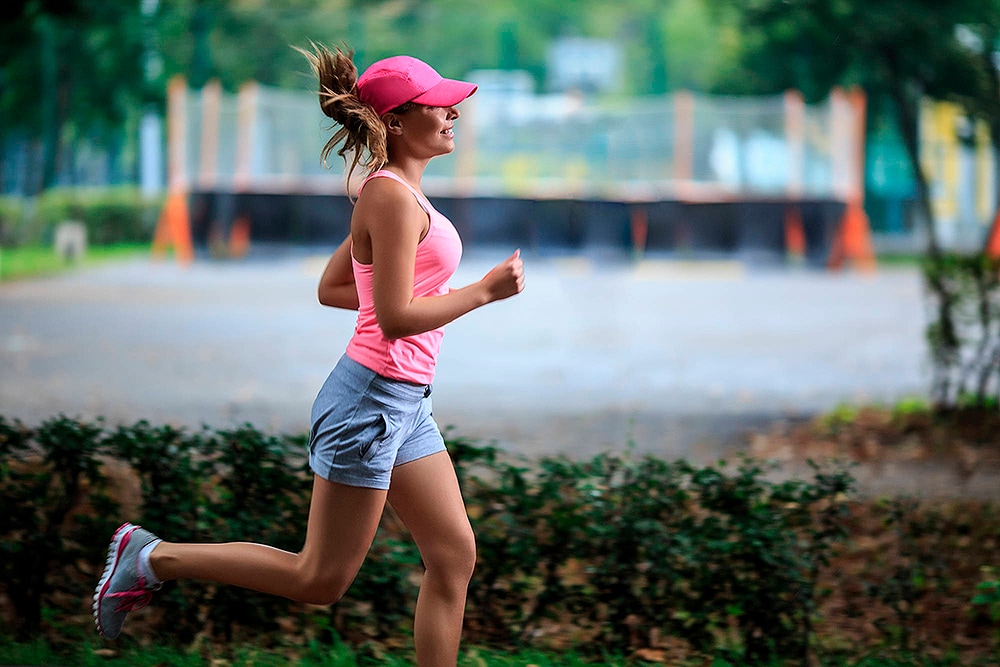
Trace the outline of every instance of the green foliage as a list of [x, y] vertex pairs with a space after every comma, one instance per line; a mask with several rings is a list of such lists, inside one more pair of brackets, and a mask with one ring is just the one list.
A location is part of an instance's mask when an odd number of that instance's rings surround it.
[[89, 244], [96, 245], [150, 241], [162, 203], [162, 197], [145, 197], [135, 186], [99, 188], [61, 188], [51, 189], [34, 198], [0, 197], [0, 245], [18, 247], [52, 243], [57, 225], [68, 220], [82, 221], [87, 230]]
[[[477, 644], [544, 648], [551, 627], [570, 628], [587, 661], [655, 646], [665, 636], [682, 643], [691, 659], [713, 655], [717, 664], [773, 664], [814, 658], [822, 603], [830, 593], [831, 566], [847, 535], [853, 480], [845, 469], [814, 466], [811, 478], [771, 481], [768, 468], [752, 460], [704, 466], [623, 452], [605, 453], [583, 461], [554, 457], [528, 462], [456, 437], [448, 441], [477, 535], [479, 560], [469, 593], [465, 634]], [[80, 601], [89, 600], [111, 532], [126, 517], [174, 541], [255, 540], [293, 551], [303, 543], [311, 475], [305, 466], [305, 438], [269, 435], [250, 427], [190, 432], [144, 422], [114, 428], [58, 417], [32, 428], [0, 419], [0, 585], [11, 607], [0, 612], [17, 620], [23, 638], [48, 630], [80, 646], [79, 634], [93, 629]], [[156, 597], [157, 614], [137, 614], [127, 633], [190, 646], [194, 638], [254, 643], [269, 650], [285, 641], [305, 664], [387, 664], [386, 648], [408, 634], [420, 575], [420, 555], [404, 529], [389, 511], [348, 597], [326, 610], [204, 581], [170, 582]], [[956, 534], [991, 545], [998, 538], [971, 524], [967, 512], [948, 518], [902, 503], [887, 504], [882, 516], [891, 541], [886, 563], [864, 575], [865, 594], [888, 611], [878, 620], [887, 642], [902, 652], [921, 648], [910, 630], [954, 575], [953, 548], [934, 536]], [[996, 582], [987, 579], [974, 603], [996, 612]], [[332, 662], [311, 659], [346, 641], [360, 649]]]
[[519, 69], [531, 72], [540, 91], [548, 88], [549, 46], [558, 37], [577, 36], [606, 40], [621, 46], [620, 94], [658, 94], [682, 86], [708, 89], [734, 49], [716, 49], [722, 29], [738, 35], [730, 26], [717, 27], [703, 9], [703, 0], [631, 0], [620, 4], [597, 0], [497, 0], [473, 2], [450, 0], [335, 2], [328, 0], [297, 0], [293, 3], [178, 0], [157, 3], [70, 0], [13, 3], [0, 24], [0, 76], [5, 94], [0, 97], [0, 145], [30, 143], [39, 163], [20, 180], [28, 195], [77, 179], [75, 157], [95, 147], [105, 152], [115, 182], [135, 182], [138, 177], [138, 126], [142, 115], [153, 110], [163, 116], [167, 82], [178, 74], [197, 89], [213, 78], [231, 93], [250, 81], [298, 90], [315, 88], [306, 61], [289, 46], [307, 47], [311, 40], [333, 45], [345, 42], [356, 49], [356, 62], [362, 68], [379, 58], [405, 52], [426, 59], [446, 76], [463, 77], [472, 69]]
[[972, 599], [972, 604], [982, 609], [994, 625], [993, 635], [995, 640], [995, 648], [1000, 652], [1000, 568], [993, 566], [982, 566], [982, 581], [978, 584], [975, 594]]
[[[880, 523], [877, 532], [882, 545], [866, 560], [858, 578], [869, 603], [869, 618], [882, 636], [883, 646], [893, 652], [927, 654], [932, 648], [925, 633], [920, 630], [933, 623], [942, 634], [956, 633], [970, 619], [975, 625], [973, 632], [985, 638], [994, 620], [984, 613], [980, 618], [970, 587], [978, 574], [976, 564], [993, 557], [1000, 536], [993, 512], [974, 514], [962, 503], [929, 505], [904, 497], [884, 500], [875, 506], [872, 518]], [[941, 613], [955, 595], [973, 600], [963, 613]], [[983, 567], [981, 589], [988, 594], [982, 611], [990, 612], [989, 590], [991, 570]], [[993, 650], [1000, 649], [995, 640]]]
[[10, 196], [0, 196], [0, 247], [14, 245], [17, 239], [25, 234], [21, 229], [25, 219], [25, 201], [22, 197]]
[[898, 400], [892, 407], [892, 415], [894, 419], [904, 420], [919, 416], [926, 416], [931, 414], [932, 407], [924, 397], [905, 397]]
[[895, 530], [899, 539], [894, 543], [898, 546], [896, 554], [887, 554], [893, 564], [888, 577], [867, 584], [868, 594], [891, 609], [891, 615], [878, 619], [875, 624], [885, 635], [888, 640], [898, 643], [900, 649], [907, 650], [913, 649], [911, 629], [916, 618], [921, 612], [921, 603], [929, 587], [939, 581], [939, 577], [948, 573], [939, 559], [943, 554], [936, 554], [925, 539], [929, 532], [938, 525], [939, 517], [935, 515], [918, 519], [916, 515], [917, 505], [913, 500], [897, 500], [886, 501], [884, 519], [887, 530]]
[[990, 616], [993, 621], [1000, 621], [1000, 570], [995, 567], [985, 566], [982, 568], [983, 574], [983, 580], [977, 588], [978, 592], [972, 601], [978, 605], [984, 605], [988, 608]]
[[[370, 656], [355, 650], [337, 638], [325, 643], [311, 642], [305, 647], [294, 645], [271, 647], [239, 644], [205, 649], [198, 647], [176, 647], [158, 643], [147, 645], [127, 645], [113, 652], [95, 639], [79, 641], [62, 651], [40, 639], [28, 642], [9, 641], [0, 633], [0, 663], [7, 665], [70, 665], [78, 667], [199, 667], [224, 664], [233, 667], [412, 667], [413, 661], [401, 656], [384, 653]], [[526, 650], [516, 652], [470, 646], [463, 648], [458, 658], [458, 667], [580, 667], [595, 665], [602, 667], [640, 667], [650, 663], [612, 655], [602, 657], [599, 661], [585, 658], [575, 652]], [[897, 663], [881, 662], [878, 667], [895, 667]], [[693, 661], [684, 665], [695, 667], [703, 664]]]
[[148, 256], [150, 251], [150, 243], [134, 243], [130, 244], [116, 244], [104, 246], [88, 246], [86, 253], [82, 258], [62, 257], [51, 246], [21, 246], [14, 248], [0, 248], [0, 281], [37, 277], [55, 274], [80, 267], [91, 267], [109, 262]]
[[99, 425], [58, 417], [45, 422], [33, 431], [16, 422], [12, 423], [0, 417], [0, 494], [4, 510], [0, 515], [0, 554], [0, 579], [15, 611], [15, 629], [22, 636], [36, 634], [41, 628], [43, 607], [55, 593], [85, 600], [88, 586], [72, 575], [81, 560], [86, 561], [96, 557], [93, 536], [101, 517], [114, 512], [115, 505], [108, 497], [99, 459], [104, 443], [104, 433]]
[[[141, 421], [130, 427], [119, 426], [109, 437], [109, 447], [116, 457], [129, 466], [131, 474], [138, 477], [142, 503], [136, 510], [136, 519], [156, 534], [165, 535], [178, 542], [191, 542], [207, 539], [210, 534], [205, 517], [208, 491], [204, 482], [212, 477], [211, 463], [201, 451], [201, 439], [170, 426], [153, 427], [147, 422]], [[202, 627], [201, 620], [195, 613], [198, 603], [204, 600], [204, 586], [197, 585], [180, 590], [175, 586], [166, 586], [158, 602], [168, 616], [176, 619], [174, 631], [179, 640], [189, 642]]]
[[88, 234], [88, 243], [99, 244], [148, 241], [152, 238], [157, 216], [163, 199], [145, 197], [135, 187], [115, 187], [111, 188], [65, 188], [51, 189], [38, 196], [30, 223], [29, 241], [51, 241], [55, 226], [67, 220], [77, 220], [85, 224]]
[[968, 256], [948, 255], [928, 259], [924, 265], [924, 277], [929, 289], [930, 305], [934, 314], [927, 328], [926, 336], [930, 347], [934, 373], [932, 395], [938, 407], [948, 409], [957, 408], [995, 410], [1000, 402], [1000, 263], [982, 254]]
[[[213, 541], [255, 541], [289, 551], [297, 551], [302, 545], [310, 478], [306, 475], [305, 448], [302, 441], [266, 435], [248, 425], [238, 429], [205, 434], [199, 441], [200, 454], [208, 457], [212, 464], [208, 500], [203, 507], [201, 538]], [[233, 587], [209, 586], [210, 600], [206, 619], [216, 627], [222, 629], [227, 640], [231, 640], [236, 626], [276, 630], [276, 620], [288, 603], [278, 598]]]
[[[722, 641], [737, 659], [760, 660], [801, 655], [808, 651], [811, 622], [819, 595], [818, 576], [844, 532], [839, 523], [852, 482], [844, 470], [827, 475], [817, 470], [815, 482], [767, 483], [763, 468], [747, 460], [731, 473], [724, 466], [698, 468], [682, 461], [670, 463], [650, 457], [604, 454], [582, 463], [563, 458], [543, 458], [535, 469], [518, 462], [499, 462], [495, 449], [482, 450], [489, 475], [467, 476], [466, 493], [477, 512], [473, 515], [480, 552], [494, 556], [479, 564], [470, 594], [470, 606], [499, 641], [528, 640], [548, 622], [569, 615], [602, 646], [621, 649], [647, 642], [658, 631], [684, 638], [698, 650], [710, 652]], [[468, 466], [468, 452], [462, 452], [460, 468]]]
[[828, 0], [757, 0], [751, 3], [739, 3], [732, 0], [710, 0], [709, 4], [719, 12], [734, 11], [747, 33], [743, 51], [744, 74], [750, 77], [742, 83], [745, 92], [780, 92], [786, 89], [802, 90], [809, 99], [823, 98], [834, 85], [861, 85], [874, 99], [911, 81], [920, 85], [920, 93], [940, 99], [955, 95], [973, 96], [984, 93], [985, 74], [977, 54], [964, 46], [955, 29], [962, 24], [978, 24], [989, 15], [981, 0], [960, 0], [949, 3], [929, 3], [921, 1], [871, 0], [864, 2]]
[[835, 433], [840, 429], [849, 426], [855, 422], [858, 416], [858, 407], [841, 402], [834, 409], [822, 416], [820, 425], [830, 433]]
[[[757, 0], [747, 3], [736, 0], [708, 0], [720, 15], [735, 16], [742, 30], [740, 67], [733, 69], [730, 79], [719, 86], [727, 92], [760, 94], [795, 89], [811, 100], [825, 98], [833, 86], [858, 86], [865, 91], [874, 117], [891, 118], [903, 142], [916, 184], [917, 219], [924, 224], [928, 242], [927, 254], [933, 257], [940, 254], [926, 176], [920, 167], [919, 126], [922, 105], [926, 99], [958, 101], [971, 113], [1000, 128], [996, 102], [1000, 81], [992, 60], [1000, 21], [995, 0], [954, 0], [950, 2], [926, 2], [922, 0]], [[970, 41], [961, 35], [978, 34], [981, 48], [970, 48]]]
[[41, 142], [44, 151], [41, 172], [30, 185], [29, 195], [55, 184], [57, 158], [85, 136], [105, 144], [122, 144], [121, 128], [149, 98], [146, 92], [145, 42], [150, 36], [143, 23], [139, 2], [119, 2], [112, 0], [69, 0], [10, 3], [0, 24], [0, 76], [5, 92], [0, 98], [0, 140], [13, 136]]

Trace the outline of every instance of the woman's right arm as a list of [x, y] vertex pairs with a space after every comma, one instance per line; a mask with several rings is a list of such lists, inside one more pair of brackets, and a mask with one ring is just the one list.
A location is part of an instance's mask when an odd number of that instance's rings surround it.
[[[420, 236], [427, 217], [411, 194], [395, 183], [380, 184], [379, 195], [358, 202], [354, 213], [370, 238], [373, 269], [373, 293], [376, 317], [385, 336], [391, 339], [414, 335], [438, 328], [483, 305], [518, 294], [524, 287], [523, 264], [517, 251], [475, 283], [440, 296], [414, 297], [413, 290], [415, 255]], [[368, 184], [375, 195], [374, 182]]]
[[351, 256], [351, 237], [349, 233], [347, 237], [339, 246], [328, 261], [318, 286], [318, 298], [321, 304], [329, 306], [352, 310], [359, 310], [359, 301], [353, 271]]

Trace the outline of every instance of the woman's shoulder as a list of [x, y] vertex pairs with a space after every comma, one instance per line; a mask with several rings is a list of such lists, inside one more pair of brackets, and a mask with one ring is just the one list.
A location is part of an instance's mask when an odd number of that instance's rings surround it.
[[400, 186], [409, 190], [409, 187], [401, 177], [389, 170], [384, 168], [375, 171], [367, 175], [361, 184], [359, 190], [359, 194], [368, 188], [373, 186], [378, 187], [384, 186], [388, 182], [394, 181]]
[[404, 181], [390, 171], [380, 170], [373, 173], [366, 177], [359, 188], [357, 201], [360, 202], [365, 199], [372, 199], [397, 198], [401, 200], [405, 196], [412, 197], [410, 189]]
[[391, 178], [372, 178], [359, 193], [354, 208], [354, 218], [367, 221], [366, 225], [393, 226], [413, 219], [417, 224], [426, 219], [426, 213], [415, 196], [404, 184]]

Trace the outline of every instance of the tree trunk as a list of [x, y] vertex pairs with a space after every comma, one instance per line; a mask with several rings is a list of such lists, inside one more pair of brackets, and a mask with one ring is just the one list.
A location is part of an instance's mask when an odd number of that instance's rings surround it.
[[892, 95], [896, 105], [902, 138], [912, 166], [917, 192], [918, 213], [925, 225], [927, 236], [927, 264], [924, 269], [925, 285], [928, 290], [936, 318], [929, 323], [928, 334], [933, 371], [931, 394], [932, 400], [939, 409], [947, 409], [953, 403], [953, 370], [959, 359], [960, 344], [955, 318], [956, 298], [946, 274], [944, 258], [937, 240], [934, 215], [930, 200], [928, 184], [921, 166], [919, 144], [919, 118], [921, 98], [919, 94], [910, 94], [902, 77], [896, 77], [896, 84], [892, 86]]
[[[988, 97], [995, 101], [993, 108], [987, 111], [994, 156], [994, 164], [1000, 167], [1000, 110], [996, 107], [1000, 106], [1000, 69], [994, 63], [992, 49], [986, 48], [983, 54], [985, 68], [988, 73]], [[988, 229], [986, 243], [990, 241], [992, 234], [1000, 233], [1000, 191], [1000, 168], [994, 168], [998, 195], [996, 207], [991, 225]], [[995, 44], [1000, 38], [1000, 34], [990, 32], [987, 38], [987, 44]]]
[[898, 119], [903, 142], [911, 164], [916, 186], [918, 212], [927, 234], [927, 255], [933, 262], [940, 259], [941, 251], [937, 241], [936, 228], [933, 210], [931, 205], [927, 180], [921, 166], [919, 143], [919, 129], [920, 97], [907, 92], [903, 81], [897, 78], [897, 82], [892, 88], [892, 96], [896, 106]]
[[59, 88], [57, 50], [57, 26], [49, 16], [43, 16], [38, 19], [37, 28], [39, 35], [41, 70], [42, 118], [42, 170], [40, 189], [44, 190], [55, 184], [59, 149], [58, 92]]

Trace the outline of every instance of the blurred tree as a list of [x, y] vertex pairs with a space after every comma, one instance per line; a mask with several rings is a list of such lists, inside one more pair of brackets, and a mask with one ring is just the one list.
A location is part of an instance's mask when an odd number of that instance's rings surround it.
[[42, 145], [39, 175], [29, 186], [35, 191], [54, 185], [59, 170], [72, 176], [74, 147], [85, 138], [96, 139], [114, 150], [122, 147], [120, 127], [135, 118], [134, 111], [144, 91], [142, 26], [138, 0], [33, 0], [4, 4], [0, 24], [0, 142], [12, 136], [19, 136]]
[[[1000, 18], [1000, 0], [952, 0], [946, 3], [935, 0], [753, 0], [747, 4], [733, 0], [711, 0], [725, 11], [739, 11], [743, 28], [744, 66], [742, 80], [732, 82], [735, 88], [747, 86], [759, 92], [798, 88], [809, 98], [818, 97], [835, 85], [860, 85], [876, 105], [885, 101], [883, 112], [894, 117], [908, 156], [916, 185], [918, 211], [928, 239], [924, 275], [933, 313], [927, 332], [933, 369], [932, 396], [939, 409], [950, 410], [968, 402], [979, 409], [989, 404], [987, 390], [996, 368], [995, 311], [989, 306], [996, 273], [980, 261], [957, 261], [939, 248], [926, 176], [921, 165], [919, 139], [921, 106], [926, 99], [957, 101], [972, 114], [990, 121], [997, 142], [1000, 111], [997, 52]], [[970, 320], [964, 310], [972, 295], [979, 300], [976, 318]], [[984, 335], [974, 333], [977, 320]]]
[[777, 93], [787, 89], [799, 89], [809, 100], [826, 96], [832, 87], [840, 85], [861, 85], [873, 105], [894, 116], [915, 176], [920, 220], [924, 223], [928, 240], [927, 253], [933, 258], [940, 256], [926, 178], [921, 169], [919, 155], [919, 107], [925, 99], [986, 99], [987, 92], [983, 58], [962, 43], [958, 27], [983, 21], [985, 0], [952, 0], [946, 3], [926, 0], [708, 0], [721, 12], [738, 12], [742, 28], [742, 67], [735, 70], [727, 86], [731, 92]]
[[665, 9], [662, 21], [665, 26], [665, 48], [668, 55], [667, 89], [683, 89], [711, 92], [720, 76], [720, 70], [727, 60], [736, 61], [735, 57], [730, 55], [726, 45], [729, 40], [729, 29], [733, 21], [728, 21], [712, 16], [706, 7], [705, 0], [674, 0]]
[[235, 91], [244, 83], [252, 81], [267, 85], [300, 88], [308, 79], [309, 69], [304, 59], [292, 47], [307, 47], [309, 39], [328, 44], [355, 43], [355, 33], [363, 27], [363, 14], [372, 3], [343, 0], [289, 0], [280, 4], [261, 0], [174, 0], [162, 5], [157, 18], [165, 76], [183, 75], [191, 87], [197, 88], [216, 78], [226, 90]]
[[[982, 119], [989, 125], [996, 163], [1000, 165], [1000, 0], [982, 0], [981, 13], [977, 20], [961, 27], [964, 42], [969, 49], [976, 53], [984, 73], [982, 94], [962, 100], [972, 116]], [[993, 221], [994, 229], [1000, 229], [1000, 199], [999, 197]], [[1000, 169], [997, 169], [997, 191], [1000, 192]]]

